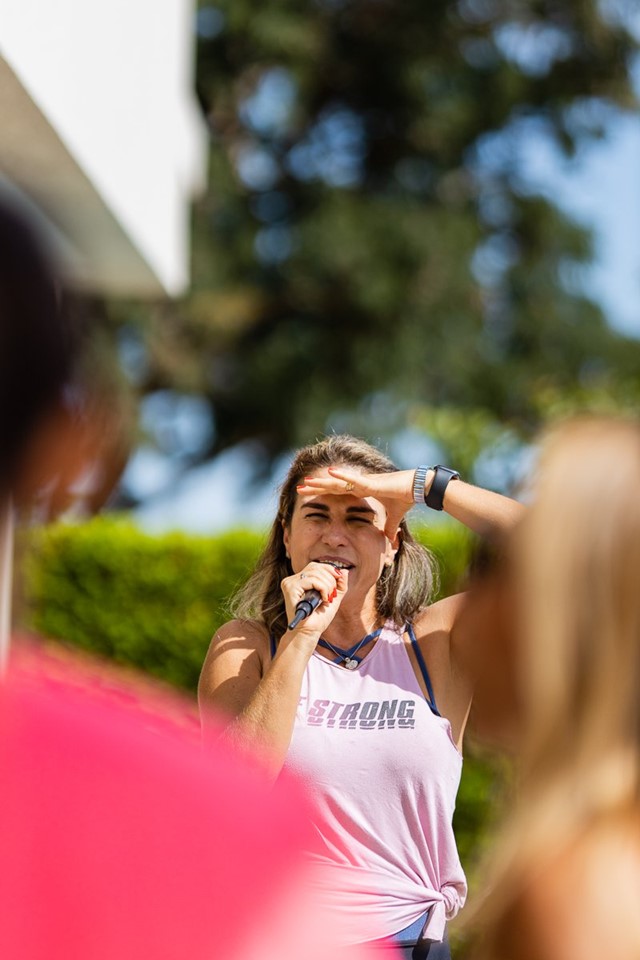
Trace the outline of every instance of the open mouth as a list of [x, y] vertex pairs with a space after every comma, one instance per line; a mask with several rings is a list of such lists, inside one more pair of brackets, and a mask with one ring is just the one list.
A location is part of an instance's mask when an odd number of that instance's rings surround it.
[[336, 569], [350, 570], [354, 568], [354, 564], [348, 563], [348, 562], [335, 559], [322, 559], [317, 562], [324, 563], [332, 566]]

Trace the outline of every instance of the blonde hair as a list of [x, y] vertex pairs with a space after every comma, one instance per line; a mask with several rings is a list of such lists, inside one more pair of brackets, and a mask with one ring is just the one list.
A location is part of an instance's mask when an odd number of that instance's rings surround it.
[[636, 807], [640, 798], [640, 423], [613, 418], [575, 419], [553, 429], [543, 438], [533, 505], [511, 544], [518, 616], [519, 686], [523, 708], [519, 795], [516, 809], [495, 845], [488, 871], [488, 893], [468, 919], [480, 933], [473, 952], [474, 960], [504, 960], [508, 953], [510, 919], [525, 885], [534, 877], [544, 855], [579, 836], [594, 822]]
[[[296, 485], [315, 470], [331, 466], [345, 465], [366, 472], [382, 473], [396, 471], [396, 465], [377, 449], [364, 441], [348, 435], [333, 435], [312, 445], [301, 448], [297, 453], [281, 488], [278, 511], [271, 528], [267, 543], [253, 574], [232, 601], [231, 612], [240, 618], [260, 620], [277, 640], [284, 634], [287, 624], [286, 611], [279, 583], [293, 572], [283, 543], [283, 528], [290, 524], [297, 497]], [[428, 602], [435, 585], [435, 562], [430, 552], [413, 538], [403, 519], [400, 524], [400, 543], [393, 564], [384, 570], [377, 584], [376, 601], [378, 614], [385, 619], [391, 619], [399, 626], [413, 619]]]

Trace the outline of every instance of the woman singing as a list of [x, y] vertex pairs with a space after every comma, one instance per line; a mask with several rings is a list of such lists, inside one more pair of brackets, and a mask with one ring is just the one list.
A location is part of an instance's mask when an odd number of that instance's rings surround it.
[[[418, 502], [443, 510], [478, 533], [505, 533], [523, 509], [514, 501], [463, 482], [454, 471], [441, 467], [401, 471], [375, 448], [350, 436], [334, 436], [298, 451], [282, 488], [278, 511], [264, 552], [236, 604], [237, 618], [223, 626], [214, 637], [202, 671], [199, 692], [205, 733], [210, 729], [209, 706], [231, 715], [227, 736], [266, 753], [274, 778], [285, 764], [308, 781], [317, 804], [317, 847], [312, 853], [318, 884], [346, 941], [401, 944], [407, 957], [448, 957], [444, 926], [464, 902], [467, 887], [458, 856], [451, 824], [461, 772], [461, 746], [472, 690], [460, 653], [468, 638], [459, 622], [460, 596], [429, 603], [433, 582], [432, 557], [410, 534], [403, 515]], [[313, 589], [322, 601], [304, 620], [289, 630], [299, 603]]]

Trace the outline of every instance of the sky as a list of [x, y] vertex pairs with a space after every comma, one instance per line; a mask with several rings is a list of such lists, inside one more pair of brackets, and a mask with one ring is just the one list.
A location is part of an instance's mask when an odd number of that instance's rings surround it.
[[[629, 335], [640, 336], [640, 122], [637, 117], [623, 116], [616, 122], [608, 139], [591, 144], [573, 163], [564, 161], [543, 141], [530, 144], [525, 165], [526, 176], [534, 189], [550, 197], [569, 215], [595, 231], [595, 262], [584, 278], [587, 291], [602, 307], [612, 326]], [[251, 456], [250, 447], [240, 447], [224, 453], [213, 462], [194, 470], [170, 486], [170, 493], [150, 498], [133, 516], [146, 531], [157, 532], [176, 529], [205, 534], [239, 526], [258, 527], [268, 525], [275, 512], [277, 500], [276, 490], [287, 469], [286, 457], [278, 463], [271, 479], [254, 487], [247, 487], [246, 478], [250, 474]], [[152, 451], [141, 451], [134, 457], [127, 470], [127, 480], [149, 494], [172, 479]], [[437, 453], [422, 442], [406, 438], [393, 453], [403, 467], [430, 461]]]
[[588, 292], [602, 307], [610, 324], [625, 334], [640, 337], [640, 119], [626, 115], [616, 122], [610, 139], [593, 145], [586, 150], [577, 167], [561, 161], [542, 140], [529, 159], [527, 177], [547, 196], [578, 222], [595, 229], [595, 264], [589, 273], [586, 285]]

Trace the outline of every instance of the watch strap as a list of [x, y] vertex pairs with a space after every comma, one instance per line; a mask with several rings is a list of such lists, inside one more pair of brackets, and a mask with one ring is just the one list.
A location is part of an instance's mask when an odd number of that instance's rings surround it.
[[435, 510], [442, 511], [445, 491], [450, 481], [461, 478], [458, 472], [442, 465], [436, 465], [434, 468], [434, 476], [429, 490], [425, 497], [425, 501], [426, 505]]
[[412, 489], [413, 500], [417, 504], [425, 503], [425, 490], [426, 478], [428, 470], [432, 468], [421, 464], [415, 471]]

